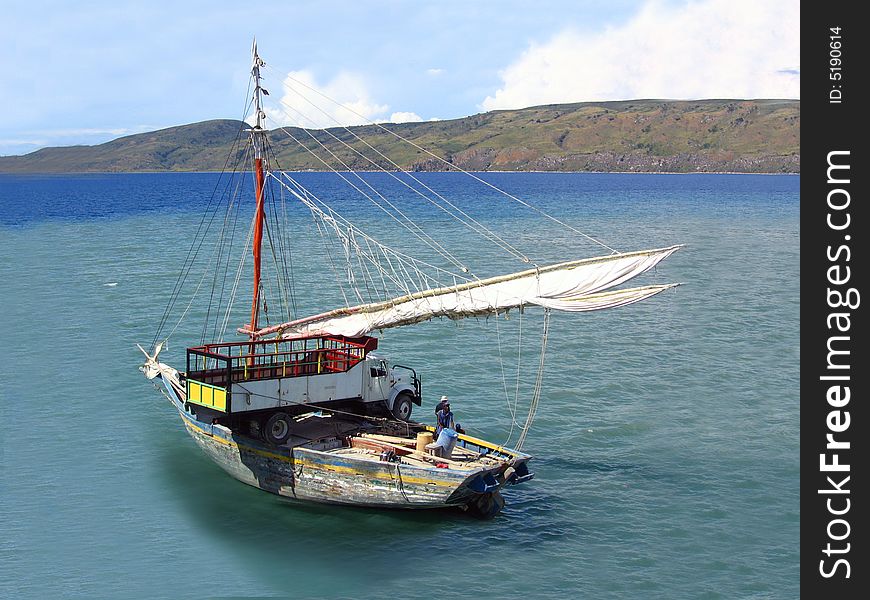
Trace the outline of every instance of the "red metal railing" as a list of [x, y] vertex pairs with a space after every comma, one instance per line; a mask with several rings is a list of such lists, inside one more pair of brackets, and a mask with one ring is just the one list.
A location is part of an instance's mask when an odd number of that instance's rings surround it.
[[347, 338], [336, 335], [287, 340], [265, 340], [211, 344], [187, 349], [187, 375], [190, 379], [226, 388], [232, 382], [314, 375], [326, 373], [346, 372], [366, 357], [368, 352], [377, 348], [377, 339], [371, 337]]

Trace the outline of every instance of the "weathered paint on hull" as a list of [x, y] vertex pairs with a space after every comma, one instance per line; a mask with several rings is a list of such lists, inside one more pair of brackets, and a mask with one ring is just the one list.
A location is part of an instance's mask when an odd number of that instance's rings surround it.
[[163, 381], [166, 394], [177, 410], [188, 432], [206, 455], [231, 476], [244, 483], [281, 496], [306, 501], [372, 507], [419, 509], [469, 505], [484, 495], [468, 486], [485, 474], [498, 476], [508, 465], [464, 471], [361, 459], [299, 447], [291, 449], [270, 447], [248, 437], [236, 435], [227, 428], [201, 421], [185, 410], [184, 405], [171, 386]]
[[223, 431], [192, 419], [189, 415], [181, 413], [188, 431], [206, 455], [233, 477], [247, 484], [279, 495], [301, 500], [362, 506], [408, 508], [434, 508], [467, 504], [477, 493], [463, 486], [465, 482], [487, 470], [458, 473], [445, 469], [426, 469], [394, 463], [351, 459], [322, 452], [301, 448], [285, 451], [254, 446], [226, 435]]

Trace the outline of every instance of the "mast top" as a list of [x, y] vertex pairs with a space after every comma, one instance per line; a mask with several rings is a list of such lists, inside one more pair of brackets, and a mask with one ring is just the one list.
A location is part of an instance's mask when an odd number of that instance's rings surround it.
[[266, 63], [259, 57], [257, 49], [256, 39], [254, 39], [252, 46], [252, 62], [251, 73], [255, 86], [253, 96], [255, 123], [250, 131], [254, 142], [254, 146], [255, 158], [262, 158], [263, 145], [259, 139], [265, 134], [264, 123], [266, 115], [262, 107], [262, 95], [269, 95], [269, 92], [261, 86], [261, 79], [260, 68], [265, 66]]

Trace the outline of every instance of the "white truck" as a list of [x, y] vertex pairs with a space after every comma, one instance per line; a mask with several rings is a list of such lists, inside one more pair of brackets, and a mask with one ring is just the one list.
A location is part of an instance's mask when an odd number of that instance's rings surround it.
[[248, 430], [275, 445], [283, 444], [290, 435], [292, 416], [321, 409], [368, 415], [388, 412], [404, 422], [410, 419], [413, 404], [421, 405], [422, 399], [421, 382], [413, 368], [392, 364], [371, 352], [377, 348], [377, 339], [372, 337], [348, 338], [337, 336], [321, 336], [289, 340], [276, 340], [212, 344], [187, 349], [187, 370], [183, 375], [187, 394], [186, 405], [199, 416], [209, 417], [234, 429], [246, 425]]

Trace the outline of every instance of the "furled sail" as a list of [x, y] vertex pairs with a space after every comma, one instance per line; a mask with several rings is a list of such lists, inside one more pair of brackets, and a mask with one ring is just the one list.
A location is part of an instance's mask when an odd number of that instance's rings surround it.
[[[572, 312], [589, 311], [622, 306], [648, 298], [677, 284], [664, 284], [614, 290], [609, 290], [650, 269], [681, 247], [677, 245], [666, 248], [617, 254], [594, 258], [571, 261], [446, 287], [424, 290], [389, 300], [339, 309], [257, 330], [255, 338], [273, 334], [285, 339], [318, 335], [338, 335], [357, 337], [373, 331], [417, 323], [436, 317], [460, 318], [496, 314], [514, 308], [531, 305]], [[239, 329], [243, 333], [251, 333], [246, 329]]]

